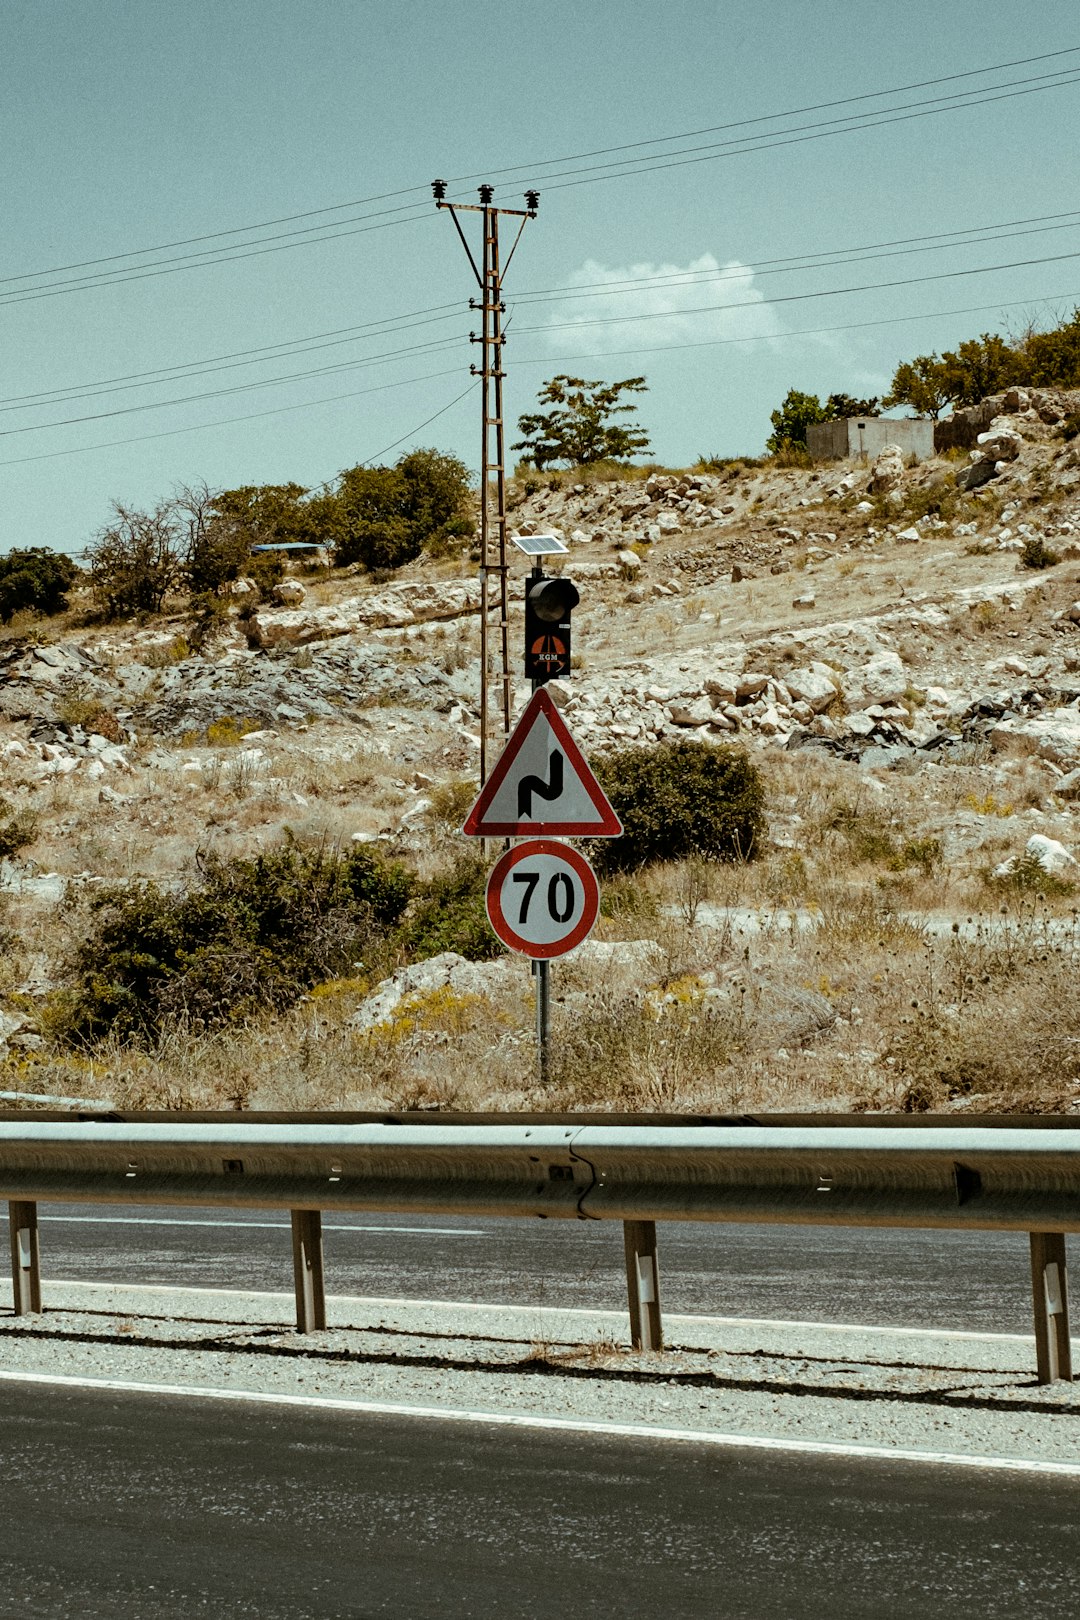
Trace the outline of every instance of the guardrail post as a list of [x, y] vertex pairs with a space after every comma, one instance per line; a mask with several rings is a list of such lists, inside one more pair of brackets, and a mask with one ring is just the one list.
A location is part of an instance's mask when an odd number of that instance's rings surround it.
[[291, 1214], [297, 1329], [300, 1334], [326, 1328], [326, 1310], [324, 1285], [321, 1211], [317, 1209], [293, 1209]]
[[40, 1313], [42, 1309], [41, 1294], [40, 1258], [36, 1201], [8, 1201], [13, 1293], [13, 1312], [15, 1316]]
[[1071, 1381], [1072, 1373], [1069, 1323], [1065, 1235], [1057, 1232], [1032, 1232], [1030, 1238], [1038, 1383], [1045, 1384], [1060, 1380]]
[[632, 1348], [637, 1350], [660, 1351], [663, 1347], [663, 1337], [660, 1301], [656, 1225], [651, 1221], [625, 1221], [623, 1225]]

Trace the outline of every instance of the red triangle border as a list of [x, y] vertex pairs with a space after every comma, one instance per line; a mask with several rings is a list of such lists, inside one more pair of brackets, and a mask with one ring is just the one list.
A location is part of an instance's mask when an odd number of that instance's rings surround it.
[[[622, 825], [550, 695], [541, 687], [534, 693], [516, 725], [494, 769], [469, 813], [462, 830], [467, 837], [541, 837], [545, 836], [616, 837], [623, 835]], [[547, 821], [533, 819], [494, 822], [485, 820], [489, 808], [540, 714], [545, 717], [571, 769], [575, 772], [597, 812], [599, 821], [594, 823]]]

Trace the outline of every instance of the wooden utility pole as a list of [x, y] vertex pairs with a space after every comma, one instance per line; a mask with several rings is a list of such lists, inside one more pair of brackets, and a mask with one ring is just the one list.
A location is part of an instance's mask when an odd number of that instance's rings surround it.
[[[509, 734], [511, 715], [511, 676], [509, 654], [509, 611], [506, 524], [506, 481], [503, 403], [503, 279], [528, 220], [536, 217], [540, 193], [527, 190], [525, 210], [495, 207], [491, 184], [478, 187], [480, 204], [463, 204], [446, 201], [446, 182], [438, 179], [431, 184], [437, 208], [449, 211], [481, 291], [481, 300], [470, 299], [470, 308], [482, 312], [481, 333], [470, 333], [470, 342], [482, 344], [482, 365], [469, 368], [481, 381], [482, 438], [480, 508], [481, 645], [480, 739], [480, 782], [487, 781], [489, 758], [492, 609], [496, 608], [500, 671], [498, 681], [501, 694], [498, 705], [503, 742]], [[479, 267], [457, 216], [461, 212], [479, 212], [482, 216], [483, 250]], [[505, 265], [500, 260], [499, 219], [503, 215], [521, 220]], [[494, 477], [494, 515], [491, 510]]]

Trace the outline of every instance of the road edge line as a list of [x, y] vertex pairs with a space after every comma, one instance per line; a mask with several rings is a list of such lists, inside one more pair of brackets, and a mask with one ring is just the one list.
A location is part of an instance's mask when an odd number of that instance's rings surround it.
[[1013, 1473], [1020, 1472], [1080, 1479], [1080, 1464], [901, 1448], [666, 1427], [447, 1407], [436, 1407], [259, 1391], [234, 1390], [211, 1386], [156, 1384], [138, 1380], [98, 1379], [80, 1376], [0, 1369], [0, 1383], [18, 1383], [116, 1393], [129, 1393], [279, 1406], [377, 1416], [391, 1416], [438, 1421], [706, 1445], [719, 1448], [761, 1450], [884, 1462], [911, 1462]]

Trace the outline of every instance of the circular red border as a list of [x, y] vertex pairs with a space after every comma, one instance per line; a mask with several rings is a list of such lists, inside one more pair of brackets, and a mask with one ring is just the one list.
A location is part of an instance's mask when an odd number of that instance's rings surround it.
[[[585, 857], [566, 844], [556, 839], [534, 839], [515, 846], [501, 856], [489, 876], [486, 893], [486, 908], [489, 921], [498, 938], [511, 949], [536, 960], [546, 960], [565, 954], [584, 941], [594, 926], [599, 912], [599, 884], [593, 869]], [[582, 916], [565, 938], [545, 946], [526, 941], [507, 920], [501, 908], [501, 889], [507, 875], [521, 861], [540, 854], [558, 856], [570, 866], [582, 882], [585, 902]]]

